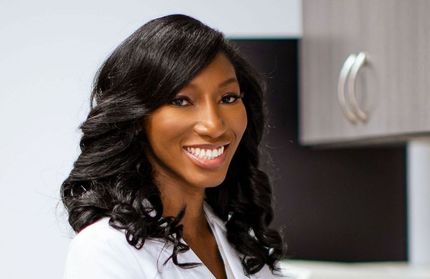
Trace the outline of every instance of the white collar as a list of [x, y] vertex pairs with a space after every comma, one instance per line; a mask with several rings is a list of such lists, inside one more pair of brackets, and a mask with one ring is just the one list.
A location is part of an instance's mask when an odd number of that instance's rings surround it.
[[204, 211], [208, 221], [215, 225], [219, 226], [223, 231], [226, 231], [225, 222], [220, 219], [215, 213], [210, 205], [205, 201], [204, 202]]

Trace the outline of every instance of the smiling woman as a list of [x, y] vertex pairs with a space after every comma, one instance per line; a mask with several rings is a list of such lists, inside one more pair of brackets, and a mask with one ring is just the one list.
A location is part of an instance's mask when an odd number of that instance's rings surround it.
[[263, 88], [259, 77], [220, 33], [190, 17], [182, 15], [171, 15], [150, 21], [125, 40], [108, 58], [98, 73], [92, 95], [91, 111], [81, 127], [83, 134], [80, 144], [81, 152], [70, 174], [61, 187], [62, 200], [68, 212], [70, 225], [78, 233], [71, 243], [65, 273], [65, 278], [230, 278], [270, 278], [276, 274], [281, 275], [279, 262], [285, 255], [285, 247], [279, 233], [269, 228], [273, 217], [271, 189], [267, 175], [259, 169], [258, 147], [264, 129]]
[[[229, 166], [247, 125], [246, 109], [241, 99], [239, 84], [236, 77], [234, 68], [224, 54], [219, 53], [212, 62], [197, 75], [182, 89], [178, 92], [171, 105], [162, 106], [151, 113], [146, 120], [146, 132], [151, 148], [147, 153], [155, 172], [159, 178], [158, 185], [169, 185], [173, 188], [191, 188], [202, 193], [205, 188], [219, 186], [224, 180]], [[184, 198], [184, 205], [188, 199]]]

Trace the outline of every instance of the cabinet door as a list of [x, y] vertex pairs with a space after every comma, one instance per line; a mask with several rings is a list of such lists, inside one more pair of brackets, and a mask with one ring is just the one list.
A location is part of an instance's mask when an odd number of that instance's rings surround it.
[[[430, 11], [430, 1], [373, 0], [303, 0], [303, 37], [301, 44], [300, 60], [301, 65], [300, 120], [301, 142], [307, 144], [315, 144], [334, 143], [403, 140], [414, 135], [430, 132], [430, 50], [430, 20], [426, 16]], [[353, 124], [347, 120], [338, 101], [337, 90], [339, 75], [344, 61], [349, 55], [363, 51], [367, 53], [368, 61], [359, 72], [356, 82], [356, 89], [359, 105], [368, 116], [367, 121]]]

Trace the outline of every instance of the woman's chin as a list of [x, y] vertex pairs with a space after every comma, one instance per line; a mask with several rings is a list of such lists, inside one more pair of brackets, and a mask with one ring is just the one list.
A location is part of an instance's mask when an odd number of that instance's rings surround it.
[[218, 186], [224, 181], [226, 176], [224, 175], [217, 178], [214, 178], [208, 179], [208, 177], [206, 177], [202, 179], [199, 181], [198, 180], [193, 183], [191, 183], [197, 186], [195, 187], [204, 188], [213, 188]]

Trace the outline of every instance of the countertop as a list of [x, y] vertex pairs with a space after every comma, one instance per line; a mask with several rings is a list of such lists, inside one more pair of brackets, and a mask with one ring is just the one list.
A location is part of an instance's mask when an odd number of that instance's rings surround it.
[[312, 261], [288, 260], [283, 262], [283, 266], [292, 279], [364, 279], [362, 278], [371, 279], [430, 279], [430, 265], [413, 265], [406, 262], [389, 262], [367, 263], [342, 263], [332, 262]]

